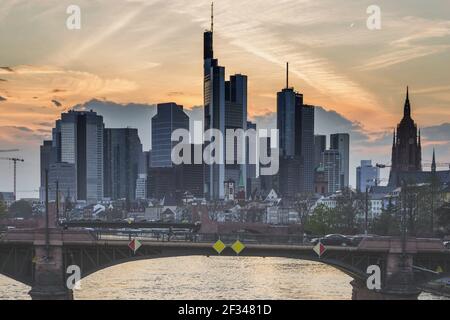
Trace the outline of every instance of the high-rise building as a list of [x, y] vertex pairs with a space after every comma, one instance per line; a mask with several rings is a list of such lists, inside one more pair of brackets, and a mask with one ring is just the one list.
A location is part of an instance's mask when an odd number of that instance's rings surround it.
[[277, 127], [279, 131], [280, 165], [279, 186], [279, 190], [282, 196], [288, 197], [292, 197], [301, 192], [314, 192], [314, 106], [303, 105], [303, 95], [289, 87], [287, 69], [287, 79], [286, 88], [277, 94]]
[[315, 135], [314, 138], [314, 167], [317, 168], [321, 166], [322, 165], [323, 167], [323, 153], [327, 148], [327, 136], [325, 135]]
[[313, 193], [314, 191], [314, 134], [315, 112], [315, 107], [308, 105], [303, 105], [302, 110], [301, 148], [301, 152], [303, 171], [302, 177], [303, 185], [301, 191], [307, 193]]
[[49, 201], [56, 201], [56, 193], [58, 188], [59, 200], [62, 202], [68, 200], [72, 202], [76, 201], [77, 197], [76, 175], [75, 164], [66, 163], [62, 162], [59, 162], [50, 164], [48, 173], [49, 187]]
[[[279, 178], [279, 175], [259, 175], [261, 192], [266, 193], [270, 192], [273, 188], [277, 188], [278, 187], [278, 183], [277, 182]], [[270, 157], [272, 149], [271, 148], [271, 138], [269, 137], [261, 137], [259, 143], [258, 154], [260, 153], [267, 152], [267, 156]], [[267, 165], [260, 164], [260, 173], [262, 168], [267, 167], [269, 166]], [[263, 150], [263, 146], [268, 149], [267, 150]]]
[[75, 165], [77, 194], [77, 200], [83, 200], [89, 203], [95, 203], [103, 199], [104, 189], [103, 179], [104, 167], [103, 143], [104, 135], [104, 128], [103, 117], [92, 111], [74, 111], [70, 111], [62, 114], [60, 120], [56, 121], [56, 127], [53, 131], [54, 143], [57, 149], [57, 156], [58, 162], [63, 162]]
[[142, 155], [142, 146], [137, 129], [127, 128], [112, 129], [108, 128], [104, 130], [104, 196], [113, 200], [126, 199], [130, 201], [136, 199], [136, 181], [138, 177], [140, 163]]
[[380, 178], [380, 171], [378, 167], [372, 165], [372, 160], [361, 160], [361, 165], [356, 168], [356, 179], [357, 190], [361, 192], [365, 192], [367, 187], [376, 186]]
[[53, 141], [44, 141], [40, 148], [40, 197], [41, 201], [45, 201], [45, 196], [46, 176], [45, 174], [46, 170], [49, 170], [51, 164], [57, 163], [57, 153], [56, 149], [53, 145]]
[[397, 132], [394, 131], [392, 150], [392, 164], [389, 182], [389, 184], [399, 185], [400, 183], [397, 178], [400, 173], [405, 172], [417, 172], [422, 171], [422, 165], [421, 161], [422, 159], [420, 130], [418, 131], [417, 126], [411, 116], [411, 107], [409, 97], [409, 88], [407, 88], [403, 117], [397, 128]]
[[341, 159], [341, 153], [337, 150], [326, 150], [323, 154], [323, 163], [325, 175], [324, 180], [326, 180], [328, 185], [328, 193], [334, 193], [342, 188], [341, 181], [341, 170], [340, 166], [342, 162]]
[[174, 103], [157, 104], [157, 114], [152, 119], [152, 145], [151, 168], [158, 168], [165, 167], [169, 168], [173, 166], [171, 155], [173, 147], [178, 144], [178, 142], [172, 141], [171, 138], [173, 132], [178, 129], [182, 129], [189, 130], [189, 118], [183, 109], [183, 107]]
[[[225, 82], [225, 130], [247, 130], [247, 76], [238, 74], [230, 77], [230, 80]], [[239, 164], [237, 159], [238, 145], [240, 144], [241, 148], [240, 152], [243, 154], [247, 151], [245, 137], [239, 142], [235, 139], [234, 144], [229, 146], [225, 145], [225, 160], [228, 154], [234, 154], [234, 163], [232, 164], [227, 163], [225, 166], [225, 181], [233, 180], [237, 185], [240, 180], [242, 180], [244, 185], [244, 189], [246, 189], [247, 181], [247, 168], [246, 164]]]
[[[257, 174], [257, 164], [250, 163], [250, 154], [252, 153], [259, 156], [259, 140], [254, 144], [247, 139], [246, 143], [246, 168], [247, 184], [246, 189], [247, 199], [254, 192], [260, 189], [260, 180]], [[257, 130], [257, 125], [247, 120], [247, 130]]]
[[336, 134], [332, 134], [330, 138], [330, 149], [339, 151], [340, 155], [341, 162], [340, 167], [340, 183], [341, 187], [349, 187], [350, 159], [350, 135], [346, 133], [338, 133]]
[[[218, 60], [214, 58], [213, 43], [214, 36], [213, 25], [213, 5], [211, 8], [211, 26], [210, 30], [204, 32], [204, 126], [205, 132], [211, 129], [216, 129], [220, 131], [225, 138], [226, 129], [246, 129], [247, 121], [247, 77], [239, 74], [230, 77], [230, 81], [225, 81], [225, 68], [218, 65]], [[245, 185], [247, 180], [246, 175], [246, 166], [236, 164], [227, 166], [223, 163], [218, 164], [204, 165], [204, 173], [205, 193], [209, 199], [224, 199], [225, 194], [224, 183], [227, 177], [236, 180], [243, 180]], [[217, 146], [219, 147], [225, 161], [226, 158], [226, 144], [224, 140], [223, 145]]]

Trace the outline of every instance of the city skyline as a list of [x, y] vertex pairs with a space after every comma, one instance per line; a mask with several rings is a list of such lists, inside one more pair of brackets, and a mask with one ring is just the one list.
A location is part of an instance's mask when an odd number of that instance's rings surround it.
[[[2, 115], [0, 122], [0, 143], [6, 147], [12, 146], [24, 149], [37, 149], [43, 138], [48, 138], [54, 120], [68, 107], [97, 98], [100, 105], [106, 101], [116, 102], [113, 108], [124, 104], [136, 102], [145, 106], [167, 101], [173, 101], [195, 111], [201, 103], [201, 77], [197, 75], [201, 69], [201, 58], [197, 48], [190, 50], [194, 46], [201, 48], [200, 30], [206, 26], [208, 7], [210, 3], [203, 2], [198, 7], [194, 6], [203, 18], [194, 20], [189, 37], [184, 44], [190, 43], [182, 52], [175, 50], [170, 55], [179, 56], [187, 52], [191, 55], [195, 53], [188, 68], [183, 65], [178, 67], [179, 72], [175, 74], [168, 72], [170, 78], [150, 80], [142, 78], [138, 81], [128, 80], [143, 72], [133, 72], [132, 76], [118, 77], [120, 71], [111, 72], [112, 80], [105, 80], [105, 70], [94, 70], [101, 67], [96, 58], [82, 59], [93, 47], [108, 48], [111, 44], [109, 39], [115, 34], [125, 32], [133, 26], [133, 19], [141, 15], [145, 8], [158, 6], [158, 2], [144, 1], [128, 5], [136, 10], [124, 15], [123, 25], [110, 26], [109, 33], [104, 30], [102, 41], [88, 41], [74, 52], [80, 57], [70, 57], [61, 64], [55, 59], [44, 66], [33, 61], [33, 57], [19, 57], [14, 55], [14, 47], [19, 48], [23, 44], [13, 42], [0, 30], [1, 37], [11, 44], [0, 56], [5, 65], [0, 72], [0, 87]], [[282, 86], [284, 75], [284, 60], [291, 60], [291, 82], [306, 96], [309, 104], [324, 106], [325, 110], [318, 111], [326, 115], [329, 122], [334, 125], [340, 121], [346, 123], [351, 135], [352, 145], [350, 172], [353, 176], [355, 164], [364, 159], [373, 159], [377, 162], [388, 163], [390, 135], [402, 111], [402, 98], [404, 94], [404, 87], [408, 84], [412, 85], [411, 92], [414, 117], [423, 131], [424, 161], [430, 161], [432, 147], [436, 145], [438, 159], [445, 161], [449, 158], [448, 149], [449, 124], [442, 125], [445, 121], [445, 108], [436, 113], [436, 108], [427, 104], [436, 105], [436, 100], [440, 100], [444, 108], [446, 100], [445, 88], [449, 80], [445, 76], [440, 79], [438, 89], [428, 90], [423, 83], [427, 76], [413, 77], [413, 70], [402, 70], [405, 79], [393, 78], [384, 85], [387, 95], [391, 101], [385, 104], [371, 104], [371, 108], [378, 108], [377, 117], [360, 105], [349, 108], [350, 95], [343, 101], [344, 95], [335, 88], [326, 94], [317, 94], [317, 89], [327, 90], [327, 82], [322, 83], [323, 87], [315, 88], [305, 80], [312, 73], [310, 69], [299, 70], [304, 64], [301, 60], [288, 54], [280, 54], [277, 60], [270, 59], [269, 49], [264, 56], [260, 51], [253, 52], [244, 46], [230, 40], [227, 36], [231, 26], [222, 20], [229, 15], [225, 9], [233, 8], [234, 3], [226, 4], [219, 2], [216, 6], [216, 24], [215, 33], [218, 56], [222, 63], [227, 66], [228, 73], [241, 72], [249, 76], [249, 107], [250, 119], [262, 123], [271, 121], [276, 104], [276, 93]], [[417, 69], [425, 68], [429, 73], [438, 74], [431, 60], [439, 61], [440, 54], [430, 49], [438, 50], [437, 45], [433, 44], [426, 55], [416, 56], [414, 61], [406, 58], [401, 62], [384, 66], [382, 72], [389, 72], [406, 64], [413, 68], [417, 65]], [[156, 84], [167, 84], [167, 81], [175, 81], [177, 88], [200, 93], [199, 99], [180, 91], [172, 91], [160, 98], [148, 97], [143, 98], [134, 85], [139, 82], [140, 91], [147, 91], [158, 94], [168, 90], [150, 89]], [[446, 36], [450, 26], [434, 16], [435, 24], [428, 22], [428, 33], [424, 31], [422, 40], [426, 38], [440, 39]], [[3, 8], [0, 23], [12, 26], [11, 18], [21, 14], [23, 7], [20, 2], [6, 1], [10, 8]], [[0, 167], [5, 176], [0, 183], [0, 189], [5, 191], [10, 188], [8, 164], [3, 162]], [[27, 162], [20, 166], [28, 172], [37, 167], [38, 152], [34, 151], [37, 155], [27, 157]], [[372, 73], [380, 68], [373, 65], [363, 72], [373, 81], [379, 81]], [[189, 85], [178, 85], [178, 77], [193, 77]], [[42, 15], [47, 16], [58, 13], [60, 6], [52, 6], [52, 11], [43, 10]], [[261, 72], [269, 72], [264, 77], [274, 88], [267, 89], [261, 80]], [[319, 127], [315, 134], [347, 132], [343, 130], [332, 130], [328, 132]], [[262, 57], [258, 64], [268, 69], [259, 70], [247, 61], [255, 62]], [[364, 22], [367, 17], [364, 10], [367, 6], [361, 5], [360, 19]], [[352, 97], [367, 98], [366, 94], [359, 95], [359, 91], [352, 91]], [[369, 148], [382, 156], [376, 159], [368, 153]], [[380, 32], [389, 27], [389, 22], [382, 30], [376, 31], [365, 30], [366, 34]], [[20, 187], [22, 178], [19, 169], [19, 191], [30, 187]], [[146, 71], [165, 67], [163, 62]], [[116, 55], [109, 51], [105, 54], [109, 60]], [[68, 38], [73, 37], [72, 31], [63, 30]], [[167, 13], [177, 9], [177, 5], [169, 6]], [[192, 12], [177, 12], [176, 15], [192, 15]], [[151, 25], [156, 28], [154, 24], [143, 20], [142, 25]], [[93, 28], [88, 22], [84, 22], [82, 27]], [[333, 103], [331, 97], [341, 100], [339, 104]], [[448, 65], [443, 64], [440, 72], [445, 72]], [[35, 187], [39, 182], [38, 174], [32, 174], [36, 179]], [[159, 44], [157, 51], [164, 50], [164, 44]], [[68, 17], [63, 9], [60, 14], [62, 18]], [[286, 30], [284, 36], [293, 35], [292, 31]], [[131, 122], [124, 126], [139, 127]], [[149, 65], [138, 59], [142, 67]], [[80, 67], [80, 62], [85, 65], [77, 71], [76, 66]], [[248, 37], [244, 29], [242, 39]], [[239, 22], [233, 21], [233, 25], [241, 26]], [[31, 6], [33, 10], [39, 10], [38, 6]], [[355, 186], [354, 178], [351, 178], [351, 185]], [[336, 62], [340, 59], [336, 57], [330, 60]], [[123, 70], [128, 70], [130, 66], [123, 66]], [[379, 128], [371, 128], [375, 122]], [[43, 19], [38, 15], [33, 20]], [[191, 68], [199, 63], [200, 68]], [[371, 147], [364, 144], [368, 142], [372, 143]], [[43, 50], [36, 43], [35, 48]], [[20, 145], [16, 144], [17, 139], [21, 140]], [[320, 7], [312, 7], [313, 12]], [[308, 6], [308, 0], [302, 4]], [[279, 11], [287, 10], [284, 6]], [[309, 46], [305, 51], [312, 51]], [[96, 12], [95, 8], [90, 8], [91, 11]], [[235, 69], [236, 65], [240, 66], [239, 70]], [[434, 83], [428, 79], [427, 84]], [[447, 49], [438, 46], [442, 51]], [[434, 116], [427, 115], [430, 111]], [[81, 28], [80, 33], [86, 32]], [[275, 27], [274, 21], [269, 19]], [[78, 91], [73, 90], [73, 85]]]

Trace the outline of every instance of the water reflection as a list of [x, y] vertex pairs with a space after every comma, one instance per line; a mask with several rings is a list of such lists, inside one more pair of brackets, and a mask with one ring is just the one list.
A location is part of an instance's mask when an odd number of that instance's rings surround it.
[[[223, 257], [179, 257], [139, 261], [123, 264], [103, 270], [83, 279], [82, 288], [74, 293], [76, 299], [232, 299], [335, 299], [346, 300], [351, 298], [352, 289], [350, 285], [351, 278], [339, 271], [329, 266], [313, 262], [279, 258]], [[29, 299], [28, 292], [30, 288], [4, 277], [0, 276], [0, 299]], [[423, 294], [420, 299], [434, 299], [439, 298], [428, 294]]]

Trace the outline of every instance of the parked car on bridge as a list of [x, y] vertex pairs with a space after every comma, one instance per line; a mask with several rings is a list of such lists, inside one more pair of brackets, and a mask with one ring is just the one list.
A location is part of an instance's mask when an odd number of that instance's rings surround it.
[[320, 238], [316, 238], [311, 240], [311, 244], [316, 245], [320, 241], [323, 245], [336, 246], [348, 246], [352, 245], [352, 240], [349, 238], [343, 235], [337, 234], [330, 234]]
[[445, 248], [448, 249], [450, 249], [450, 241], [444, 241], [443, 243]]

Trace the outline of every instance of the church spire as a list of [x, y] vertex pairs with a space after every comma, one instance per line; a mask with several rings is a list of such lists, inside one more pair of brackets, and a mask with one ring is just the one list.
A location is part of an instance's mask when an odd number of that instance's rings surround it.
[[404, 118], [411, 118], [411, 110], [409, 98], [409, 86], [407, 86], [406, 98], [404, 108]]

